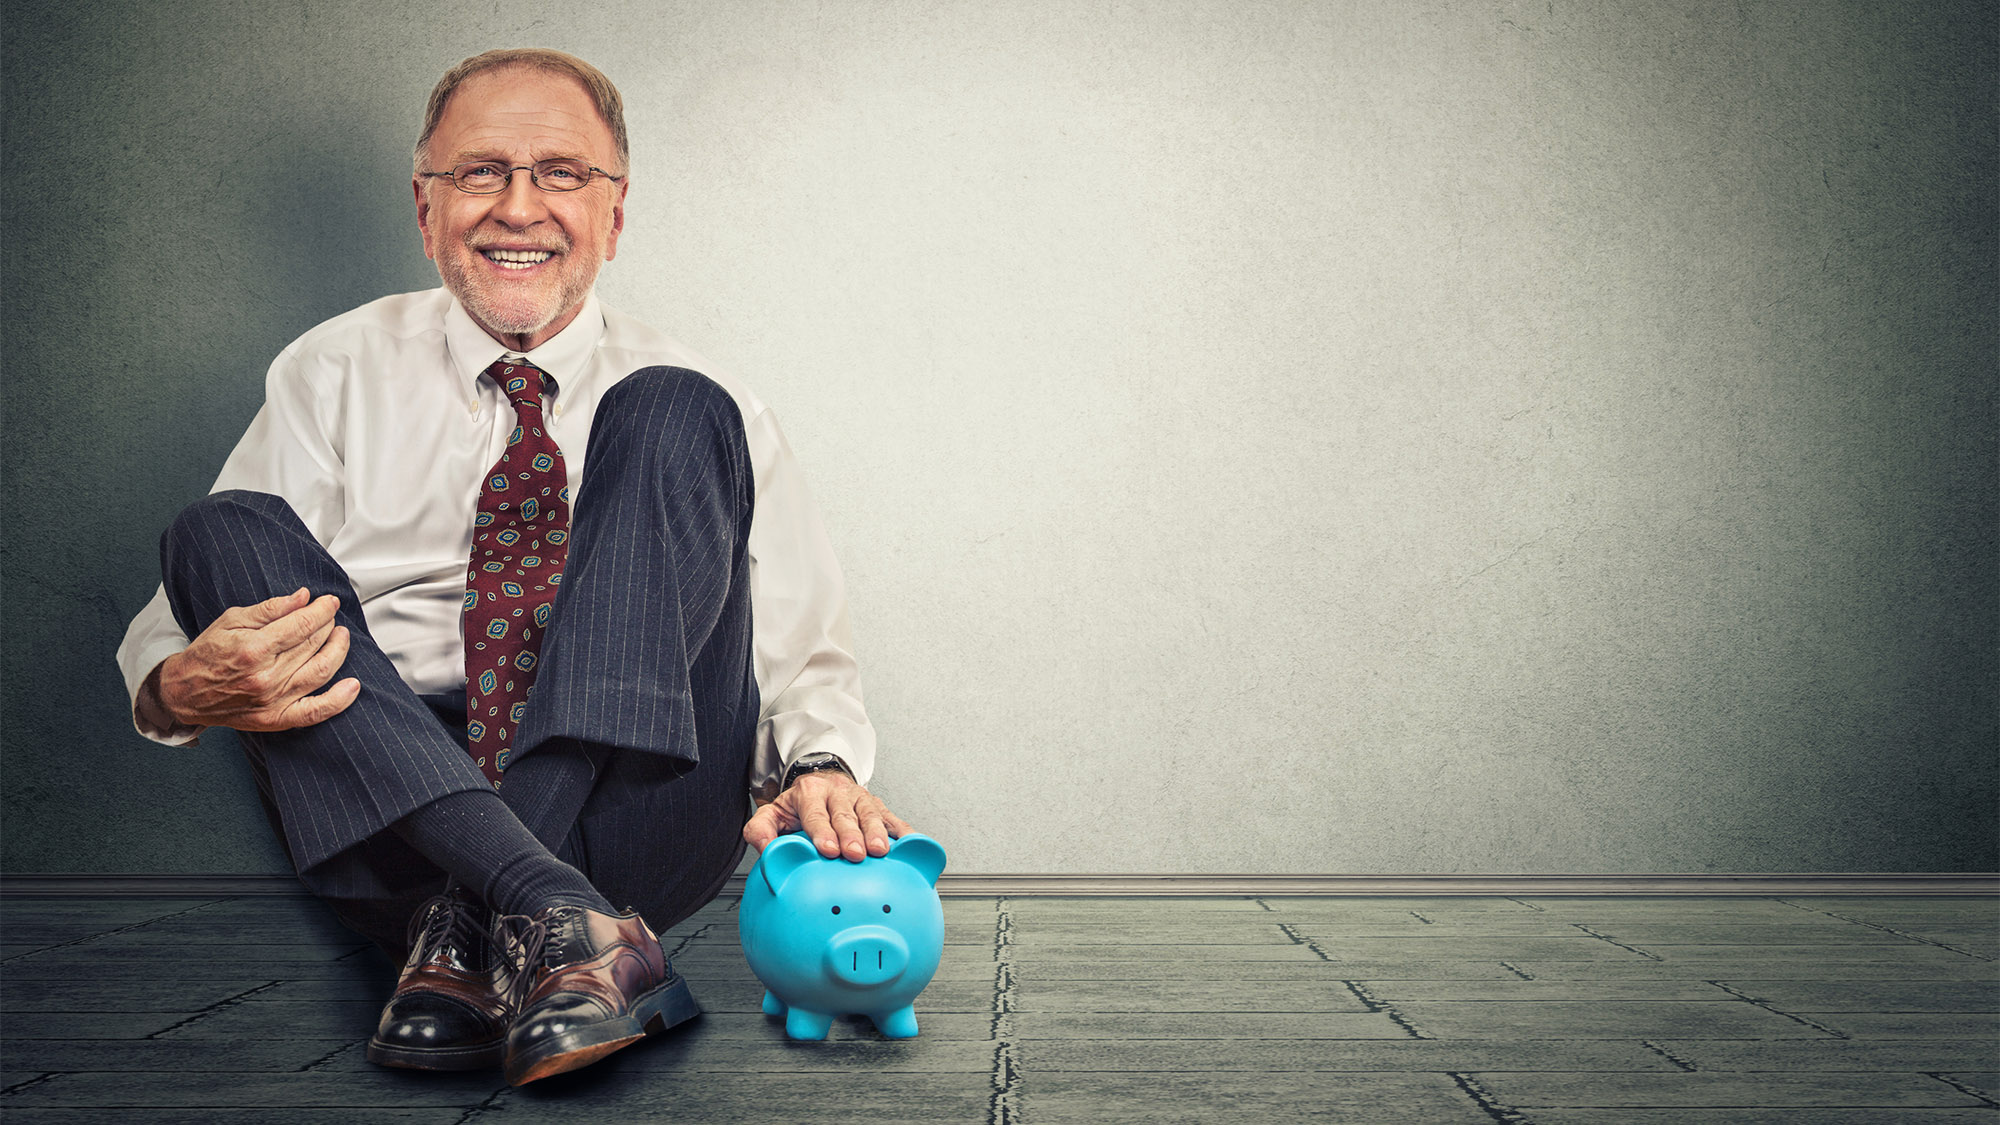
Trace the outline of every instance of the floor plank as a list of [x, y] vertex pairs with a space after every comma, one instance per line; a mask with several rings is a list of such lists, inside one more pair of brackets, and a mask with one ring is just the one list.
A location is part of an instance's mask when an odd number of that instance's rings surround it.
[[1983, 1101], [1925, 1074], [1860, 1074], [1822, 1073], [1809, 1075], [1664, 1073], [1563, 1074], [1501, 1073], [1486, 1072], [1473, 1075], [1495, 1099], [1513, 1107], [1632, 1108], [1746, 1108], [1750, 1107], [1949, 1108], [1980, 1106]]
[[576, 1073], [513, 1090], [494, 1072], [426, 1074], [375, 1067], [363, 1049], [397, 969], [304, 896], [105, 900], [7, 898], [0, 918], [0, 1114], [11, 1124], [141, 1120], [166, 1123], [541, 1122], [601, 1113], [634, 1119], [919, 1122], [1462, 1122], [1897, 1125], [2000, 1118], [2000, 904], [1991, 899], [1815, 897], [1364, 897], [1059, 898], [955, 896], [945, 900], [947, 946], [936, 977], [916, 1003], [921, 1035], [890, 1042], [863, 1017], [837, 1019], [825, 1042], [796, 1042], [759, 1009], [763, 988], [741, 958], [733, 900], [716, 902], [663, 936], [707, 1011], [691, 1023]]

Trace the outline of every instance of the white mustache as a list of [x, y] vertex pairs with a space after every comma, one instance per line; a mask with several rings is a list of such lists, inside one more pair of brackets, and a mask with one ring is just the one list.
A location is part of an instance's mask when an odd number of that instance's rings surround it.
[[568, 239], [524, 245], [515, 240], [476, 237], [473, 233], [469, 233], [462, 239], [467, 248], [476, 253], [491, 249], [523, 250], [532, 251], [541, 250], [553, 253], [568, 253], [573, 245]]

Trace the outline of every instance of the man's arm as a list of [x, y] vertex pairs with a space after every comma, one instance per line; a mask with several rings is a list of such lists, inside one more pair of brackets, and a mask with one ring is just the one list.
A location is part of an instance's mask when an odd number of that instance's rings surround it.
[[249, 606], [228, 609], [182, 651], [162, 661], [147, 678], [135, 703], [140, 719], [159, 728], [222, 726], [246, 731], [275, 731], [313, 725], [345, 709], [359, 694], [359, 680], [349, 676], [318, 694], [344, 662], [349, 646], [348, 629], [334, 623], [339, 600], [331, 594], [315, 599], [304, 588]]
[[762, 700], [751, 787], [775, 793], [781, 774], [802, 756], [821, 752], [835, 754], [864, 785], [872, 774], [876, 737], [865, 712], [841, 569], [800, 469], [772, 412], [766, 409], [746, 423], [746, 436], [753, 459], [757, 490], [749, 546], [754, 624], [754, 660]]
[[[359, 684], [339, 685], [308, 703], [305, 696], [325, 685], [346, 655], [346, 631], [331, 624], [336, 601], [299, 592], [225, 612], [199, 637], [190, 640], [175, 621], [162, 588], [131, 623], [116, 655], [132, 701], [135, 730], [150, 739], [175, 746], [192, 742], [206, 725], [224, 725], [247, 730], [287, 729], [324, 720], [351, 703]], [[321, 543], [328, 542], [340, 525], [342, 478], [340, 460], [326, 434], [330, 413], [307, 376], [296, 342], [275, 359], [266, 376], [266, 400], [228, 458], [212, 490], [243, 489], [284, 498]]]
[[187, 647], [188, 640], [175, 623], [162, 586], [130, 624], [117, 652], [116, 659], [126, 681], [136, 731], [147, 738], [169, 745], [186, 745], [196, 741], [203, 728], [176, 724], [160, 704], [158, 698], [158, 675], [164, 662]]
[[[864, 708], [841, 570], [800, 471], [774, 416], [767, 409], [749, 421], [747, 437], [756, 463], [757, 493], [750, 543], [756, 670], [763, 698], [751, 781], [763, 805], [744, 830], [744, 839], [760, 850], [783, 832], [805, 828], [824, 856], [844, 855], [853, 861], [887, 852], [889, 839], [910, 829], [863, 786], [872, 774], [876, 738]], [[839, 762], [841, 770], [794, 775], [800, 760], [825, 753]]]

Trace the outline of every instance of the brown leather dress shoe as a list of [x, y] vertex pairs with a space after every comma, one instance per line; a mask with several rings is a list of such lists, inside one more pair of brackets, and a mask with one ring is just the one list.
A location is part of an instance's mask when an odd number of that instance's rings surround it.
[[381, 1065], [428, 1070], [467, 1070], [498, 1066], [503, 1060], [513, 1013], [511, 972], [493, 948], [487, 929], [488, 911], [462, 890], [433, 897], [421, 906], [411, 921], [412, 951], [366, 1051], [369, 1060]]
[[700, 1011], [684, 979], [676, 973], [650, 929], [636, 913], [612, 915], [576, 906], [557, 906], [538, 912], [521, 925], [523, 973], [517, 985], [524, 994], [505, 1047], [505, 1078], [514, 1086], [586, 1066], [640, 1039], [695, 1017]]

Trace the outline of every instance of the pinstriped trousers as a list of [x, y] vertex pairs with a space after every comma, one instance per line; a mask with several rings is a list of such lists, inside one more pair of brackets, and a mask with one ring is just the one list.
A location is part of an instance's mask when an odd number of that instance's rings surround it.
[[[739, 409], [718, 384], [686, 369], [659, 367], [634, 372], [601, 399], [573, 512], [569, 555], [516, 744], [515, 763], [554, 737], [596, 743], [613, 751], [557, 855], [583, 872], [614, 905], [636, 907], [657, 931], [673, 925], [714, 897], [739, 860], [759, 699], [753, 668], [747, 542], [755, 488]], [[420, 697], [408, 687], [372, 637], [348, 576], [280, 497], [235, 490], [213, 494], [185, 508], [161, 538], [163, 580], [176, 621], [194, 637], [225, 610], [305, 588], [341, 599], [336, 619], [350, 630], [350, 652], [336, 677], [358, 677], [361, 694], [345, 711], [309, 728], [238, 735], [268, 818], [305, 886], [328, 903], [343, 922], [398, 957], [412, 911], [443, 885], [444, 874], [388, 828], [435, 799], [488, 784], [465, 751], [463, 695]]]

